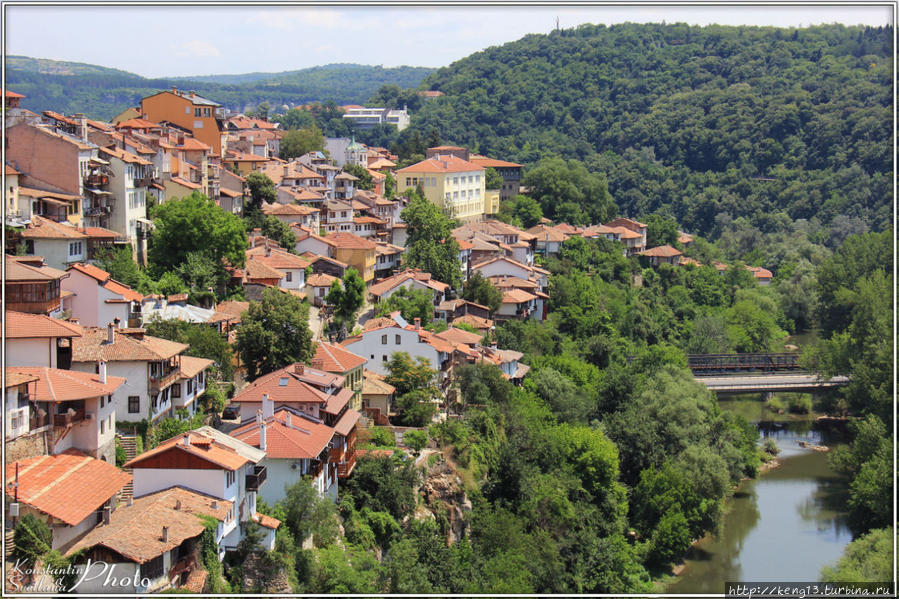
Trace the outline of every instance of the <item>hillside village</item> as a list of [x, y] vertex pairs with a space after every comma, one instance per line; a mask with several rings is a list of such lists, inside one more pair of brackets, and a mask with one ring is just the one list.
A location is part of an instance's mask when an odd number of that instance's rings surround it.
[[[493, 364], [510, 383], [520, 386], [531, 370], [519, 351], [497, 346], [496, 327], [505, 322], [547, 319], [552, 288], [545, 261], [571, 239], [603, 239], [616, 244], [621, 255], [649, 268], [703, 266], [684, 254], [694, 237], [679, 231], [676, 243], [647, 247], [647, 225], [625, 215], [583, 227], [543, 219], [527, 229], [498, 220], [501, 204], [529, 191], [521, 186], [522, 165], [447, 145], [428, 147], [425, 159], [402, 167], [394, 153], [344, 138], [326, 138], [324, 148], [287, 160], [278, 157], [284, 131], [268, 120], [227, 113], [216, 101], [174, 88], [156, 93], [109, 123], [47, 111], [37, 115], [18, 106], [21, 96], [6, 90], [5, 236], [5, 392], [7, 547], [17, 522], [28, 516], [50, 525], [50, 547], [83, 569], [88, 559], [116, 564], [131, 582], [119, 592], [157, 592], [171, 587], [200, 593], [216, 589], [222, 561], [252, 540], [261, 551], [273, 551], [282, 522], [267, 509], [284, 499], [291, 484], [312, 485], [318, 496], [337, 503], [341, 486], [351, 478], [375, 428], [396, 432], [397, 450], [416, 460], [422, 447], [403, 436], [454, 417], [459, 395], [456, 370], [468, 364]], [[225, 274], [214, 285], [193, 284], [175, 293], [146, 293], [101, 268], [114, 252], [127, 252], [136, 267], [147, 268], [164, 236], [190, 235], [169, 227], [161, 211], [198, 196], [208, 198], [214, 211], [248, 223], [244, 246], [217, 263]], [[269, 305], [300, 306], [310, 334], [307, 355], [281, 363], [247, 363], [242, 349], [226, 364], [192, 354], [190, 344], [150, 334], [164, 320], [200, 325], [236, 349]], [[408, 214], [427, 204], [452, 225], [448, 237], [422, 240]], [[423, 270], [419, 250], [426, 246], [452, 249], [450, 274]], [[407, 125], [408, 114], [351, 107], [347, 117]], [[424, 373], [424, 385], [407, 393], [403, 370]], [[747, 267], [759, 285], [770, 285], [772, 273], [761, 267]], [[271, 202], [254, 197], [257, 181], [268, 181]], [[98, 580], [79, 587], [78, 592], [106, 592]], [[488, 168], [502, 180], [497, 188], [488, 189]], [[722, 277], [729, 265], [712, 263]]]

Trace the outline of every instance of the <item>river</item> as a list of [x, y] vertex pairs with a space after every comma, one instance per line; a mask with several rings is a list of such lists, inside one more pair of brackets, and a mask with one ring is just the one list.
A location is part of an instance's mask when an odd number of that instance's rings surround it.
[[770, 417], [757, 400], [729, 399], [720, 401], [721, 408], [738, 412], [755, 421], [764, 439], [772, 437], [781, 449], [779, 457], [782, 465], [753, 480], [743, 481], [729, 502], [719, 533], [690, 549], [684, 572], [669, 585], [666, 592], [678, 594], [699, 593], [723, 593], [725, 581], [817, 581], [822, 567], [836, 561], [852, 538], [846, 522], [845, 502], [846, 484], [828, 467], [826, 454], [799, 447], [800, 440], [811, 444], [833, 446], [845, 441], [844, 432], [821, 426], [810, 419], [796, 421], [783, 416], [777, 418], [780, 422], [758, 419]]

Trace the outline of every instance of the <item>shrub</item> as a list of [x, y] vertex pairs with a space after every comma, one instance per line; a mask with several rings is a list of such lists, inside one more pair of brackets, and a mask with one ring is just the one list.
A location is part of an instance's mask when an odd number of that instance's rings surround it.
[[793, 413], [804, 414], [809, 414], [812, 410], [812, 400], [810, 395], [806, 394], [800, 394], [790, 398], [789, 403], [789, 411]]
[[48, 525], [42, 520], [29, 513], [19, 519], [14, 531], [14, 545], [13, 558], [34, 564], [38, 558], [50, 551], [52, 543], [52, 534]]
[[767, 400], [765, 404], [767, 408], [773, 412], [777, 413], [781, 413], [785, 410], [785, 406], [780, 398], [776, 396], [772, 396], [771, 398]]
[[762, 449], [764, 453], [772, 456], [776, 456], [780, 451], [774, 439], [768, 438], [764, 441]]
[[370, 443], [377, 447], [395, 447], [396, 443], [394, 434], [388, 427], [373, 427], [368, 430], [370, 437]]
[[404, 433], [403, 438], [404, 443], [416, 453], [420, 452], [428, 443], [428, 435], [426, 431], [422, 430], [409, 430]]

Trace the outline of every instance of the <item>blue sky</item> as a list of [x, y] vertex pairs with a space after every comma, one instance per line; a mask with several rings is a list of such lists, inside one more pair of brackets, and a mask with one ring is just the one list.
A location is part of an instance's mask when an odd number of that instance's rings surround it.
[[390, 66], [445, 66], [478, 50], [515, 40], [529, 33], [545, 33], [554, 28], [557, 16], [562, 29], [583, 23], [666, 22], [792, 26], [826, 23], [892, 25], [893, 6], [826, 5], [772, 6], [733, 4], [726, 6], [639, 5], [621, 6], [478, 6], [448, 7], [437, 4], [425, 6], [257, 6], [24, 6], [5, 4], [5, 53], [88, 63], [122, 69], [148, 77], [274, 72], [344, 62]]

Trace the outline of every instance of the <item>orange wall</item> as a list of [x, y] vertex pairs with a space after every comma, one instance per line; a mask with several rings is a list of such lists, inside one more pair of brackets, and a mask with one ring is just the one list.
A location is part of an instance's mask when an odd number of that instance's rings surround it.
[[[141, 104], [141, 110], [147, 120], [155, 122], [168, 121], [193, 132], [194, 137], [212, 147], [215, 154], [221, 155], [221, 133], [214, 115], [216, 107], [210, 106], [194, 106], [190, 100], [168, 91], [142, 99]], [[198, 117], [194, 116], [194, 108], [209, 108], [213, 116], [206, 117], [202, 116]], [[194, 128], [195, 122], [202, 122], [202, 128]]]

